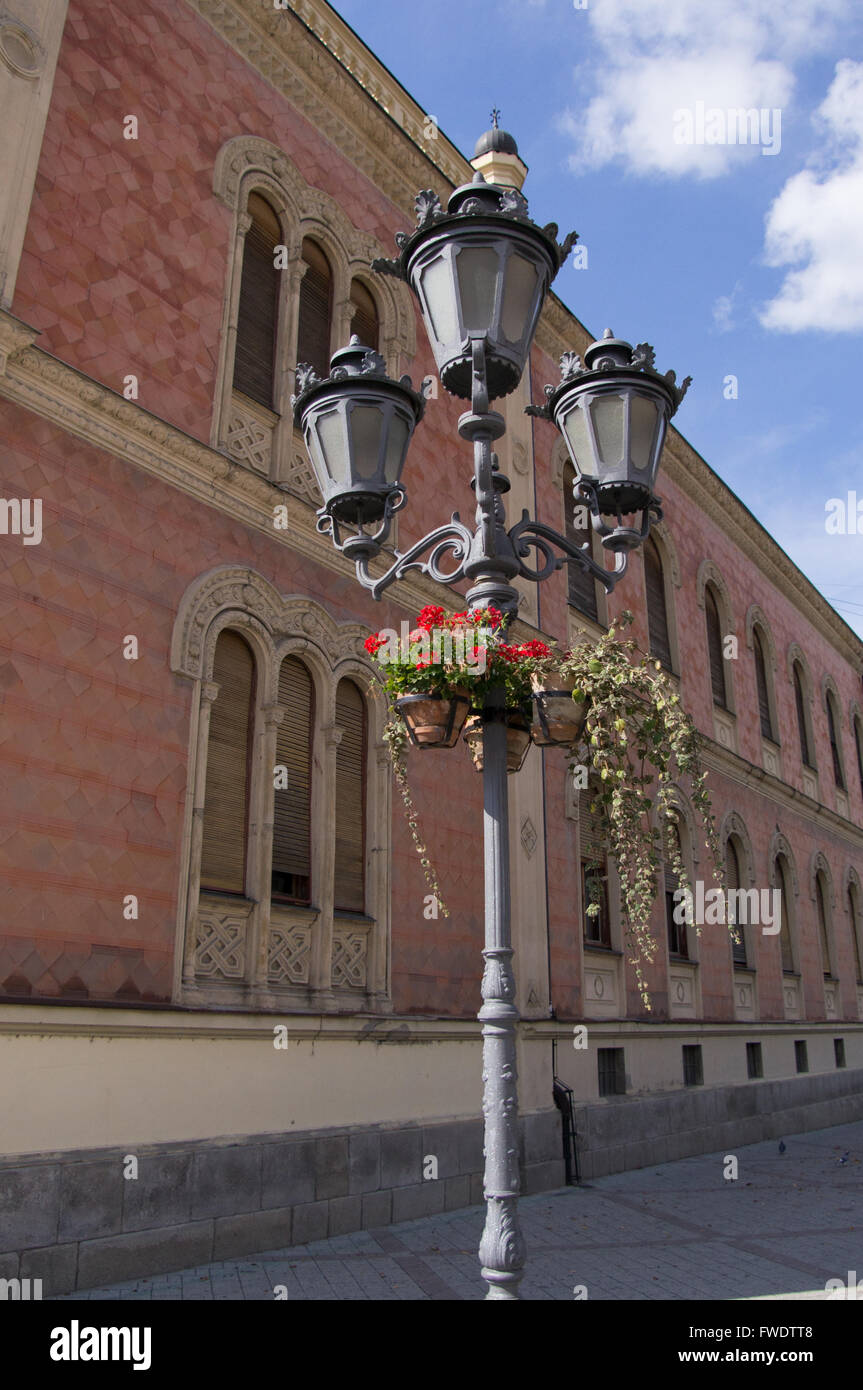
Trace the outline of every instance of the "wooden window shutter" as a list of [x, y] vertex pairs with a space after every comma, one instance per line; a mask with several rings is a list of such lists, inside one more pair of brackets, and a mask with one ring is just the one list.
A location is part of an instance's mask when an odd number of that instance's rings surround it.
[[705, 608], [712, 693], [714, 703], [723, 708], [727, 707], [725, 671], [721, 625], [717, 604], [711, 587], [707, 587], [705, 594]]
[[849, 885], [848, 892], [848, 909], [855, 955], [856, 969], [856, 979], [858, 984], [863, 984], [863, 962], [861, 962], [860, 941], [859, 937], [857, 905], [854, 888]]
[[236, 633], [226, 629], [217, 640], [212, 678], [219, 686], [219, 693], [211, 708], [207, 759], [200, 887], [241, 894], [245, 891], [245, 872], [251, 736], [254, 703], [255, 663], [249, 645]]
[[275, 353], [281, 272], [275, 268], [275, 249], [281, 239], [280, 225], [274, 212], [261, 196], [252, 192], [249, 198], [248, 209], [252, 222], [245, 238], [237, 328], [233, 383], [235, 388], [269, 409], [273, 408], [275, 370]]
[[790, 879], [785, 867], [784, 861], [781, 857], [776, 860], [775, 866], [776, 886], [780, 889], [781, 899], [781, 918], [780, 941], [782, 970], [788, 972], [794, 972], [794, 965], [790, 923], [790, 906], [789, 885]]
[[322, 378], [329, 377], [330, 347], [330, 331], [332, 304], [332, 274], [327, 258], [315, 242], [307, 238], [302, 242], [302, 258], [307, 266], [300, 285], [297, 362], [310, 364]]
[[831, 967], [829, 943], [827, 924], [826, 890], [822, 873], [818, 872], [816, 876], [816, 902], [818, 922], [819, 938], [821, 949], [823, 974], [827, 976], [831, 975]]
[[793, 678], [797, 719], [802, 763], [808, 767], [812, 766], [810, 754], [802, 681], [798, 664], [794, 662], [793, 671]]
[[839, 753], [837, 730], [833, 696], [829, 691], [826, 700], [827, 709], [829, 738], [831, 749], [834, 777], [837, 786], [844, 791], [845, 785], [844, 776]]
[[770, 740], [774, 737], [770, 712], [765, 656], [759, 631], [756, 627], [753, 631], [753, 644], [760, 723], [762, 735]]
[[663, 566], [659, 551], [653, 538], [649, 537], [644, 547], [644, 557], [648, 626], [650, 651], [669, 671], [672, 667]]
[[[741, 886], [741, 880], [739, 858], [733, 839], [729, 838], [726, 843], [726, 888], [729, 893], [738, 891]], [[739, 924], [740, 942], [732, 935], [732, 956], [734, 964], [746, 965], [747, 961], [744, 928]]]
[[286, 715], [276, 731], [276, 763], [287, 769], [287, 788], [274, 790], [273, 850], [272, 861], [272, 895], [303, 903], [310, 903], [311, 861], [311, 777], [314, 719], [314, 690], [310, 673], [299, 659], [289, 656], [282, 661], [279, 677], [278, 701]]
[[350, 328], [350, 335], [358, 335], [362, 344], [377, 351], [379, 346], [379, 323], [377, 307], [373, 296], [359, 280], [353, 280], [351, 287], [351, 299], [353, 315]]
[[674, 897], [680, 886], [678, 877], [674, 870], [672, 856], [675, 852], [682, 857], [682, 844], [679, 827], [672, 822], [668, 822], [664, 834], [664, 881], [667, 925], [670, 953], [688, 959], [688, 946], [686, 921], [678, 922], [675, 918], [675, 912], [680, 908], [680, 900]]
[[[568, 579], [568, 602], [594, 621], [598, 621], [598, 611], [595, 580], [590, 573], [580, 567], [575, 560], [570, 559], [567, 563]], [[571, 464], [567, 464], [564, 473], [565, 531], [566, 537], [580, 545], [588, 541], [588, 554], [591, 554], [591, 528], [589, 519], [584, 527], [576, 527], [576, 506], [583, 506], [587, 504], [577, 504], [573, 495], [574, 470]]]
[[[594, 793], [594, 788], [587, 788], [580, 793], [579, 806], [579, 839], [580, 847], [583, 931], [586, 942], [609, 947], [611, 943], [607, 879], [607, 857], [603, 818], [600, 810], [593, 811], [591, 807]], [[588, 916], [587, 909], [595, 900], [599, 907], [598, 915]]]
[[337, 910], [365, 913], [365, 761], [366, 725], [364, 700], [358, 688], [352, 681], [345, 679], [338, 684], [336, 699], [336, 725], [342, 729], [342, 737], [336, 751], [336, 794], [335, 817], [336, 823], [334, 905]]

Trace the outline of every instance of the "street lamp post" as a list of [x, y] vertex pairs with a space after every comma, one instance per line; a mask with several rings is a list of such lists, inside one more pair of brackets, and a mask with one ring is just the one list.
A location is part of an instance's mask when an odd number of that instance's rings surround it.
[[[634, 348], [608, 333], [583, 356], [563, 355], [560, 384], [546, 387], [546, 405], [527, 409], [558, 424], [576, 472], [575, 493], [589, 507], [592, 524], [616, 560], [610, 572], [579, 545], [525, 513], [508, 531], [503, 499], [511, 484], [499, 469], [492, 445], [506, 432], [503, 417], [489, 408], [491, 400], [510, 394], [520, 382], [547, 290], [576, 240], [574, 232], [558, 245], [555, 224], [541, 228], [529, 218], [521, 192], [486, 182], [480, 172], [471, 183], [454, 191], [445, 211], [433, 192], [417, 195], [417, 229], [398, 236], [399, 260], [373, 262], [374, 270], [406, 279], [416, 294], [445, 390], [470, 402], [457, 427], [474, 448], [475, 529], [471, 532], [457, 513], [393, 560], [377, 578], [369, 569], [389, 536], [393, 517], [407, 501], [401, 477], [411, 437], [425, 406], [406, 376], [397, 382], [387, 377], [384, 360], [356, 339], [333, 356], [329, 377], [322, 380], [306, 365], [298, 366], [294, 409], [323, 497], [317, 526], [355, 566], [358, 580], [377, 600], [391, 584], [415, 569], [448, 586], [467, 579], [469, 610], [493, 607], [514, 616], [519, 598], [513, 579], [546, 580], [571, 558], [611, 591], [626, 571], [629, 552], [641, 544], [661, 512], [653, 488], [668, 423], [689, 383], [677, 389], [674, 374], [658, 375], [647, 343]], [[482, 712], [483, 745], [485, 940], [482, 984], [483, 1084], [486, 1221], [479, 1252], [488, 1299], [517, 1299], [526, 1255], [516, 1213], [519, 1190], [515, 983], [511, 942], [505, 689], [489, 689]], [[534, 549], [535, 566], [524, 563]]]

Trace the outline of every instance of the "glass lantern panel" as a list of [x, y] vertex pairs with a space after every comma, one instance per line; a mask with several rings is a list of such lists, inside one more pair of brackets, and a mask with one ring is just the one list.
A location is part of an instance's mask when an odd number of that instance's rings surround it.
[[468, 334], [487, 334], [492, 326], [500, 267], [500, 256], [494, 247], [468, 247], [459, 251], [457, 259], [458, 273], [464, 331]]
[[[346, 432], [343, 415], [341, 409], [335, 409], [319, 415], [315, 426], [326, 472], [328, 486], [330, 480], [340, 483], [345, 479], [348, 469], [348, 453]], [[325, 495], [327, 489], [321, 488]]]
[[516, 344], [521, 342], [527, 329], [531, 326], [537, 297], [538, 273], [536, 265], [520, 255], [511, 254], [506, 263], [501, 323], [502, 333], [509, 343]]
[[387, 443], [384, 467], [384, 480], [390, 484], [398, 482], [408, 443], [409, 433], [409, 426], [407, 420], [396, 411], [391, 418]]
[[454, 278], [448, 256], [440, 255], [421, 271], [422, 296], [427, 306], [433, 337], [438, 343], [446, 344], [458, 343], [461, 339], [458, 322]]
[[566, 441], [572, 461], [579, 473], [591, 477], [596, 477], [597, 472], [593, 454], [593, 448], [586, 417], [585, 409], [581, 405], [577, 405], [561, 420], [561, 429]]
[[626, 400], [615, 394], [595, 398], [591, 406], [591, 413], [601, 462], [610, 467], [617, 467], [624, 458], [624, 431], [626, 407]]
[[353, 454], [352, 461], [352, 480], [367, 480], [377, 476], [379, 467], [381, 446], [381, 431], [384, 407], [377, 405], [359, 405], [355, 404], [350, 412], [349, 418]]
[[650, 466], [659, 412], [656, 401], [633, 393], [630, 399], [630, 456], [633, 467], [643, 472]]

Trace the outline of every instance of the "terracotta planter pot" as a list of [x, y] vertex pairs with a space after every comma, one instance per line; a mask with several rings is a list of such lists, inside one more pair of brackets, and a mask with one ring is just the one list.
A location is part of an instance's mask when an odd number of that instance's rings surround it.
[[[514, 773], [520, 770], [530, 744], [530, 729], [526, 718], [520, 710], [507, 713], [507, 773]], [[477, 771], [483, 771], [483, 730], [480, 716], [472, 715], [465, 724], [464, 738], [469, 747]]]
[[589, 700], [573, 701], [572, 693], [577, 683], [575, 677], [551, 676], [547, 685], [543, 679], [533, 674], [531, 681], [533, 688], [533, 722], [531, 728], [531, 737], [538, 746], [570, 746], [578, 742], [583, 734], [589, 707]]
[[405, 724], [412, 744], [421, 749], [453, 747], [458, 740], [470, 709], [470, 700], [466, 692], [459, 691], [450, 696], [443, 696], [432, 693], [402, 696], [394, 702]]

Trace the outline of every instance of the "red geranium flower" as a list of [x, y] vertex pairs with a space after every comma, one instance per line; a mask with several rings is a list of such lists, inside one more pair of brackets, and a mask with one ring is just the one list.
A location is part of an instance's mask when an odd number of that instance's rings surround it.
[[442, 606], [427, 605], [421, 611], [418, 618], [418, 622], [419, 628], [429, 630], [436, 626], [440, 626], [444, 620], [444, 610]]

